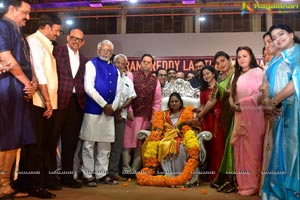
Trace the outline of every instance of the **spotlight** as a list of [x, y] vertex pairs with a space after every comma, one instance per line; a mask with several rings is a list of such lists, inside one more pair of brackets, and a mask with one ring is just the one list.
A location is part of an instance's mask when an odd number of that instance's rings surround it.
[[67, 21], [66, 19], [66, 24], [70, 26], [73, 25], [74, 21], [73, 23], [73, 20], [69, 19]]
[[197, 19], [201, 22], [202, 22], [206, 20], [207, 19], [203, 16], [202, 16]]

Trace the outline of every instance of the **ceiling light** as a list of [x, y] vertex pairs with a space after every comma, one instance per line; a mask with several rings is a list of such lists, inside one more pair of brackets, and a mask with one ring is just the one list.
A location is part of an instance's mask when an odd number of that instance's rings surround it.
[[102, 7], [102, 4], [100, 3], [90, 3], [89, 6], [94, 8], [98, 7]]
[[0, 8], [4, 8], [4, 3], [0, 2]]
[[197, 19], [201, 22], [202, 22], [206, 20], [207, 19], [203, 16], [202, 16]]
[[100, 1], [98, 0], [90, 0], [89, 2], [89, 6], [94, 8], [101, 7], [102, 7], [102, 5]]
[[182, 0], [182, 4], [195, 4], [196, 1], [194, 0]]
[[129, 0], [130, 3], [137, 3], [137, 0]]
[[67, 21], [66, 19], [66, 24], [70, 26], [73, 25], [74, 21], [73, 23], [73, 20], [69, 19]]

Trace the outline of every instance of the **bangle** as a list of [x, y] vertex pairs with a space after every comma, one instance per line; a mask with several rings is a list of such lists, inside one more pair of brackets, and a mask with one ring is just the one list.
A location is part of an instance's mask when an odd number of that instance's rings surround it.
[[272, 97], [271, 101], [274, 107], [279, 108], [281, 108], [282, 104], [282, 102], [278, 103], [277, 104], [277, 100], [276, 102]]

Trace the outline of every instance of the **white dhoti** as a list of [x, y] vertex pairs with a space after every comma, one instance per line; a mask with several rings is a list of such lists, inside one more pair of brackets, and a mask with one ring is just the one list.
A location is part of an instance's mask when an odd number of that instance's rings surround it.
[[111, 148], [111, 144], [115, 138], [114, 117], [105, 115], [104, 113], [100, 115], [87, 114], [87, 112], [84, 116], [79, 138], [83, 140], [82, 151], [82, 159], [83, 161], [82, 170], [84, 178], [92, 178], [94, 173], [96, 179], [104, 177], [108, 172], [109, 157]]

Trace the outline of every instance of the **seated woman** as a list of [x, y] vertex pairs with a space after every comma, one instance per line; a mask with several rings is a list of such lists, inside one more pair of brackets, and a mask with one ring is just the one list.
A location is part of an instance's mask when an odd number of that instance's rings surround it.
[[[137, 180], [140, 185], [163, 186], [179, 186], [188, 183], [194, 176], [198, 176], [198, 174], [193, 172], [198, 168], [199, 146], [200, 146], [196, 136], [189, 122], [191, 122], [194, 118], [193, 107], [188, 107], [184, 108], [182, 98], [177, 92], [173, 92], [169, 97], [168, 106], [169, 110], [154, 113], [152, 123], [152, 130], [150, 135], [145, 142], [143, 146], [142, 153], [144, 157], [144, 167], [141, 172], [137, 174]], [[156, 171], [162, 167], [163, 173]]]

